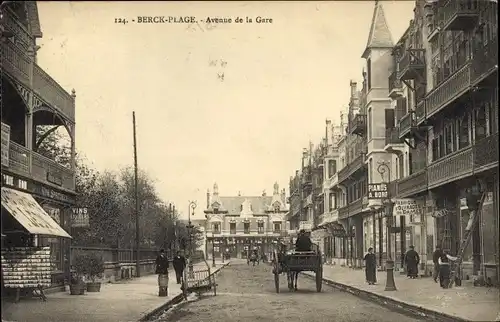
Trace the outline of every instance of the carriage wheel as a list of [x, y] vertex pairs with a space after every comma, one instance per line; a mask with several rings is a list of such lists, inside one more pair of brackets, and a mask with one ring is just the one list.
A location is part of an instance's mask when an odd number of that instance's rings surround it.
[[315, 275], [316, 279], [316, 288], [317, 292], [321, 292], [322, 288], [323, 278], [323, 274], [322, 267], [317, 270]]

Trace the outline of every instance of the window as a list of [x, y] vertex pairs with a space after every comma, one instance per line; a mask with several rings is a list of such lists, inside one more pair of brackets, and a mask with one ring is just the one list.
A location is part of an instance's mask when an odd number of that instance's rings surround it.
[[244, 232], [245, 234], [249, 234], [250, 232], [250, 223], [244, 223]]
[[486, 105], [483, 104], [478, 108], [475, 111], [475, 133], [474, 142], [477, 142], [482, 139], [486, 137], [487, 133], [486, 132], [487, 128], [486, 115]]
[[372, 136], [372, 108], [369, 108], [368, 111], [368, 120], [367, 128], [368, 136], [368, 140], [371, 140]]
[[328, 163], [328, 176], [331, 177], [337, 172], [337, 167], [336, 160], [329, 160]]
[[279, 222], [275, 222], [274, 221], [273, 226], [274, 233], [278, 233], [281, 232], [281, 223]]
[[[50, 247], [50, 258], [52, 270], [57, 272], [63, 270], [63, 256], [61, 248], [62, 238], [58, 237], [57, 238], [49, 237], [39, 237], [38, 241], [38, 245], [41, 246]], [[60, 225], [62, 225], [60, 209], [47, 206], [42, 207], [54, 221]]]
[[450, 154], [454, 151], [453, 140], [453, 123], [449, 124], [444, 128], [444, 137], [445, 149], [445, 153], [446, 155]]
[[236, 223], [230, 223], [230, 234], [236, 234]]
[[213, 223], [212, 226], [212, 230], [214, 234], [220, 234], [221, 230], [220, 232], [220, 223]]
[[368, 58], [367, 61], [367, 82], [368, 90], [370, 90], [372, 86], [371, 79], [371, 58]]
[[458, 133], [459, 137], [458, 148], [461, 149], [466, 147], [469, 146], [470, 142], [469, 137], [469, 113], [466, 112], [464, 116], [460, 119], [459, 120], [459, 126]]
[[260, 234], [264, 233], [264, 222], [258, 222], [258, 233]]
[[399, 178], [403, 178], [404, 176], [404, 155], [402, 155], [398, 157], [399, 167]]
[[369, 163], [369, 179], [373, 182], [374, 182], [373, 177], [373, 163], [372, 158], [370, 158]]
[[439, 159], [439, 151], [438, 140], [439, 139], [435, 138], [433, 139], [432, 140], [432, 161], [437, 161], [435, 160]]

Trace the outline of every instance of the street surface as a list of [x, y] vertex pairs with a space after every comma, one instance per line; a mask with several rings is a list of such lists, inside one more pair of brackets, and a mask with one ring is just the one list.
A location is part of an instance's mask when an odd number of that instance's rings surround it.
[[202, 299], [181, 305], [167, 313], [156, 321], [200, 322], [228, 321], [235, 322], [271, 321], [280, 322], [309, 321], [313, 322], [352, 321], [392, 321], [405, 322], [418, 320], [392, 311], [388, 309], [335, 289], [324, 284], [322, 293], [316, 293], [315, 281], [304, 276], [299, 276], [297, 292], [290, 292], [287, 287], [286, 276], [280, 275], [281, 293], [277, 294], [274, 287], [274, 280], [271, 266], [262, 263], [258, 266], [249, 266], [243, 261], [233, 260], [230, 265], [223, 269], [217, 277], [217, 296], [206, 294]]

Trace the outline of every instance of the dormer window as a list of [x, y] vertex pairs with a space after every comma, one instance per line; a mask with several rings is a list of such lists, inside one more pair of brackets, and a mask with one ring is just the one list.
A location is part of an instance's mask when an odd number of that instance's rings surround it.
[[278, 204], [274, 206], [274, 211], [275, 213], [279, 213], [280, 211], [280, 207]]

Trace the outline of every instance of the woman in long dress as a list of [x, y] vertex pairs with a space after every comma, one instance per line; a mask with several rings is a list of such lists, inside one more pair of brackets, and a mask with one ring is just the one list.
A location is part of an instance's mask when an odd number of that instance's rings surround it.
[[373, 252], [373, 248], [370, 247], [367, 254], [366, 254], [364, 258], [365, 264], [365, 270], [366, 280], [369, 285], [374, 285], [376, 282], [376, 257], [374, 253]]

